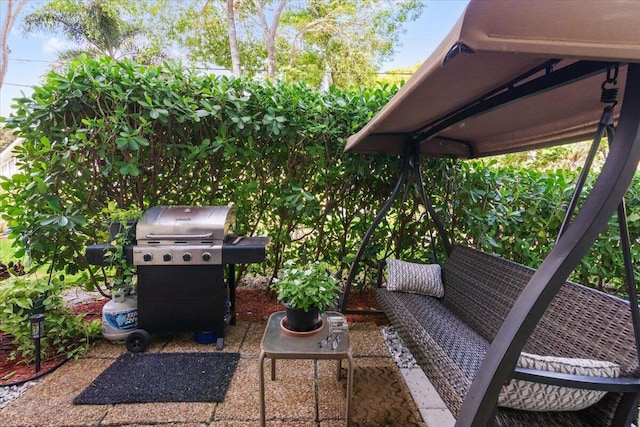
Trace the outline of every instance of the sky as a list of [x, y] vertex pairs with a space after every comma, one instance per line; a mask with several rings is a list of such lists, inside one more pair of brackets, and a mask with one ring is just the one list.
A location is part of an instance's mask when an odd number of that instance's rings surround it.
[[[16, 22], [7, 42], [11, 51], [9, 58], [8, 70], [3, 85], [0, 89], [0, 116], [8, 116], [11, 112], [12, 99], [22, 96], [21, 92], [28, 96], [32, 93], [32, 86], [37, 85], [56, 57], [56, 52], [69, 46], [64, 36], [52, 34], [39, 34], [24, 36], [19, 29], [19, 22]], [[412, 66], [425, 60], [434, 50], [459, 18], [469, 0], [423, 0], [427, 6], [418, 20], [405, 25], [406, 31], [400, 38], [401, 43], [392, 59], [386, 62], [382, 67], [382, 71]], [[43, 0], [30, 0], [23, 9], [23, 14], [28, 13]], [[0, 23], [6, 19], [4, 5], [0, 4]]]

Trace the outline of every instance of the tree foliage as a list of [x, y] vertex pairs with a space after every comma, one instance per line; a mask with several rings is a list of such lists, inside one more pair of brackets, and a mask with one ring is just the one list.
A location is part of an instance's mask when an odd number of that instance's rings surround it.
[[294, 82], [304, 81], [315, 87], [334, 85], [344, 87], [374, 82], [382, 61], [390, 56], [398, 46], [398, 38], [405, 23], [417, 19], [425, 6], [420, 0], [309, 0], [294, 2], [283, 0], [198, 0], [187, 2], [177, 2], [170, 0], [139, 0], [132, 2], [121, 0], [51, 0], [23, 19], [23, 30], [28, 33], [39, 32], [60, 32], [81, 47], [60, 52], [60, 59], [65, 62], [83, 53], [94, 57], [105, 55], [116, 59], [128, 57], [145, 64], [158, 64], [176, 46], [184, 59], [208, 69], [226, 68], [236, 77], [266, 77]]
[[416, 19], [422, 11], [424, 4], [418, 1], [395, 1], [391, 2], [375, 0], [337, 1], [310, 0], [289, 9], [283, 17], [283, 23], [292, 39], [289, 43], [290, 51], [282, 57], [289, 59], [285, 70], [297, 70], [295, 77], [300, 78], [297, 74], [306, 70], [311, 73], [303, 74], [304, 78], [319, 83], [318, 78], [325, 79], [325, 84], [335, 84], [343, 87], [350, 84], [363, 84], [371, 82], [382, 61], [393, 53], [404, 23]]
[[[244, 2], [232, 2], [237, 34], [237, 46], [243, 76], [265, 75], [273, 78], [277, 77], [290, 81], [304, 81], [316, 87], [325, 82], [325, 86], [335, 84], [340, 87], [371, 82], [382, 60], [390, 56], [397, 45], [403, 24], [418, 17], [424, 6], [422, 2], [415, 0], [390, 1], [384, 0], [355, 0], [351, 1], [311, 0], [287, 4], [286, 0], [272, 1], [253, 0]], [[222, 66], [232, 69], [232, 48], [234, 44], [228, 30], [228, 2], [209, 0], [185, 4], [184, 9], [176, 12], [170, 23], [172, 28], [171, 33], [177, 42], [188, 49], [188, 59], [197, 63]]]
[[383, 73], [379, 73], [375, 79], [376, 82], [389, 84], [390, 85], [395, 84], [401, 86], [413, 76], [419, 68], [423, 62], [419, 62], [410, 67], [406, 67], [394, 69], [390, 69]]
[[69, 61], [84, 54], [92, 57], [106, 56], [116, 59], [126, 57], [133, 58], [142, 63], [152, 63], [163, 56], [158, 50], [145, 46], [142, 38], [146, 35], [142, 27], [126, 21], [122, 18], [124, 7], [118, 2], [103, 0], [53, 0], [26, 16], [22, 22], [22, 28], [25, 33], [45, 32], [55, 32], [64, 34], [69, 40], [78, 44], [79, 48], [69, 49], [59, 52], [59, 59], [64, 62]]

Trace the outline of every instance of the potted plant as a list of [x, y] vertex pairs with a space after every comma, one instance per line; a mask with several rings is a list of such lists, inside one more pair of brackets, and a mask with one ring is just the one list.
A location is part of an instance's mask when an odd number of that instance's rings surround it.
[[302, 266], [296, 266], [291, 262], [287, 262], [279, 274], [279, 278], [275, 279], [272, 288], [276, 291], [279, 301], [285, 305], [287, 328], [296, 332], [309, 332], [318, 328], [320, 320], [320, 314], [330, 307], [335, 306], [340, 289], [337, 278], [330, 276], [327, 263], [316, 262]]

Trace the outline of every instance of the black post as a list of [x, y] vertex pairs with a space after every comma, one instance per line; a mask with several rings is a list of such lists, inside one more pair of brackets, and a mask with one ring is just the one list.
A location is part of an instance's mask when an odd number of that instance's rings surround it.
[[34, 341], [35, 345], [35, 373], [39, 372], [41, 368], [41, 339], [44, 334], [44, 313], [40, 312], [32, 315], [30, 320], [31, 326], [31, 336]]
[[40, 371], [41, 367], [41, 341], [40, 337], [39, 337], [35, 339], [35, 372], [37, 373]]

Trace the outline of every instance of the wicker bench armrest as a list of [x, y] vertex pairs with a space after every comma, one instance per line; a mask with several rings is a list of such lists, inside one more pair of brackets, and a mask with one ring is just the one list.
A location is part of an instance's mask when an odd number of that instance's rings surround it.
[[514, 372], [513, 379], [524, 380], [538, 383], [582, 389], [625, 393], [634, 392], [640, 392], [640, 379], [636, 378], [608, 378], [592, 376], [573, 375], [526, 368], [516, 367]]

